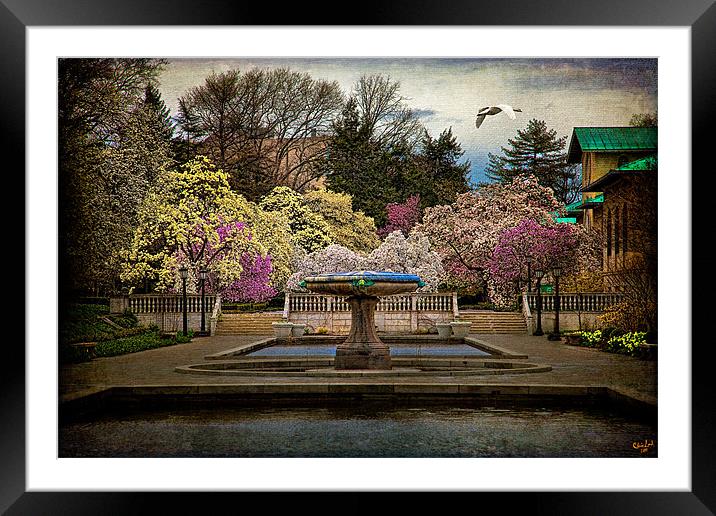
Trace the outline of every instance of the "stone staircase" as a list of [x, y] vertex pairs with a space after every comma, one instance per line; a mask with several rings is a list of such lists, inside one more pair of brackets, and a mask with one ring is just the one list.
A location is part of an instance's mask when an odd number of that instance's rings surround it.
[[459, 320], [471, 322], [470, 333], [515, 334], [527, 334], [527, 326], [523, 314], [519, 312], [502, 312], [478, 310], [472, 311], [460, 310], [460, 316]]
[[253, 335], [270, 336], [274, 334], [272, 323], [282, 321], [282, 312], [252, 312], [250, 313], [222, 313], [217, 324], [216, 335]]

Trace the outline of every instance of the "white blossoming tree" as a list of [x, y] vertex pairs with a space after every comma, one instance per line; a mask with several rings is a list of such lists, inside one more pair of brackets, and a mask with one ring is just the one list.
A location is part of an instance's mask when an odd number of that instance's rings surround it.
[[414, 231], [406, 238], [402, 232], [398, 230], [389, 234], [379, 248], [370, 253], [366, 260], [365, 267], [370, 270], [385, 271], [418, 275], [425, 284], [417, 291], [424, 292], [433, 292], [437, 291], [445, 276], [440, 255], [431, 249], [430, 241], [424, 233]]
[[419, 291], [426, 292], [436, 291], [445, 276], [440, 257], [436, 252], [431, 250], [429, 239], [423, 233], [413, 232], [406, 238], [400, 231], [395, 231], [386, 237], [381, 246], [366, 256], [338, 245], [331, 245], [324, 249], [307, 254], [299, 263], [297, 271], [288, 280], [286, 291], [306, 292], [299, 284], [308, 276], [333, 272], [344, 272], [363, 269], [368, 270], [404, 273], [418, 275], [425, 284]]

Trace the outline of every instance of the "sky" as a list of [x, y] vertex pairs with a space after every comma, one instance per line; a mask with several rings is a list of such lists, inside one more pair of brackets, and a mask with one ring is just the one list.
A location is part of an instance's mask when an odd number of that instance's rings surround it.
[[[436, 136], [449, 127], [465, 152], [463, 159], [471, 162], [471, 177], [474, 182], [485, 181], [484, 169], [488, 161], [488, 152], [497, 153], [533, 118], [543, 120], [561, 136], [571, 137], [572, 128], [578, 126], [625, 126], [634, 113], [651, 113], [657, 111], [657, 59], [582, 58], [578, 59], [452, 58], [448, 59], [382, 58], [189, 58], [171, 60], [159, 78], [159, 89], [172, 114], [176, 114], [178, 99], [192, 87], [200, 85], [210, 73], [238, 69], [285, 67], [310, 74], [313, 78], [336, 81], [347, 95], [362, 74], [385, 74], [400, 83], [400, 92], [408, 106], [414, 109], [431, 135]], [[475, 126], [475, 115], [480, 108], [497, 104], [508, 104], [523, 111], [512, 121], [504, 113], [487, 118], [478, 130]]]

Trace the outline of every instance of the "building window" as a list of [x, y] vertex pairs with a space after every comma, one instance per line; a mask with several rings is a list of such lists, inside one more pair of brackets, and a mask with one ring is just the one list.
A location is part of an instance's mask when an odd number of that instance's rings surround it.
[[625, 203], [622, 208], [622, 251], [626, 256], [627, 250], [628, 229], [627, 207]]
[[620, 230], [620, 217], [619, 208], [616, 208], [614, 216], [614, 241], [615, 257], [619, 256], [620, 244], [620, 239], [621, 235]]
[[607, 258], [611, 257], [612, 241], [612, 228], [611, 211], [607, 210], [606, 233], [607, 254]]

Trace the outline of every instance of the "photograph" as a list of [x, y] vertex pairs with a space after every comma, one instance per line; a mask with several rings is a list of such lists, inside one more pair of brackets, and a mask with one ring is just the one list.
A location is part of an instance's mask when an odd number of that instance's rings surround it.
[[59, 338], [59, 457], [441, 457], [658, 457], [657, 406], [657, 288], [658, 60], [645, 58], [60, 58], [57, 64], [60, 285]]
[[[157, 513], [152, 501], [181, 514], [263, 500], [272, 492], [364, 506], [383, 492], [468, 493], [473, 504], [494, 501], [537, 514], [713, 514], [713, 390], [708, 381], [712, 353], [698, 332], [710, 306], [692, 247], [710, 204], [694, 197], [711, 191], [703, 152], [710, 147], [715, 9], [711, 0], [686, 0], [681, 9], [649, 8], [640, 0], [595, 11], [581, 1], [554, 12], [519, 0], [479, 13], [465, 3], [451, 12], [432, 4], [364, 6], [346, 26], [278, 13], [268, 26], [267, 6], [196, 5], [180, 2], [171, 10], [134, 2], [52, 6], [43, 0], [0, 0], [6, 73], [3, 133], [9, 149], [25, 149], [25, 347], [6, 346], [11, 371], [3, 401], [5, 471], [0, 486], [0, 511], [9, 514]], [[296, 508], [297, 497], [275, 501]]]

